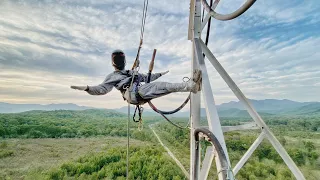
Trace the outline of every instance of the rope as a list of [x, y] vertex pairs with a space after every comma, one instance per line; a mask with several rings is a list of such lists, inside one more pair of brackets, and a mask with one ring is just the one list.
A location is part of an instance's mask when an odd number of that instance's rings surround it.
[[163, 111], [156, 108], [157, 110], [157, 111], [151, 107], [155, 107], [155, 105], [150, 101], [148, 101], [149, 106], [154, 110], [154, 111], [159, 112], [165, 115], [172, 114], [173, 114], [179, 111], [189, 102], [191, 95], [190, 93], [189, 95], [185, 101], [177, 108], [171, 111]]
[[143, 13], [142, 19], [141, 22], [141, 28], [140, 37], [140, 41], [136, 57], [135, 61], [133, 65], [132, 70], [137, 67], [139, 67], [140, 61], [139, 63], [140, 51], [142, 47], [144, 35], [145, 25], [146, 19], [148, 8], [148, 0], [144, 0]]
[[146, 18], [148, 7], [148, 0], [144, 0], [143, 15], [141, 25], [142, 23], [141, 28], [140, 40], [141, 38], [142, 40], [144, 36], [144, 32], [145, 26]]
[[189, 120], [188, 124], [185, 126], [184, 127], [177, 124], [173, 122], [168, 118], [159, 110], [149, 101], [148, 103], [151, 108], [156, 112], [159, 114], [166, 120], [171, 124], [178, 128], [183, 129], [187, 128], [189, 127], [190, 119]]
[[[146, 18], [147, 14], [148, 6], [148, 0], [144, 0], [143, 12], [141, 28], [140, 41], [136, 57], [135, 61], [133, 65], [132, 70], [134, 70], [134, 72], [131, 83], [129, 89], [130, 90], [131, 90], [133, 82], [134, 82], [134, 77], [137, 73], [139, 69], [139, 65], [140, 63], [139, 61], [140, 51], [142, 47], [144, 34]], [[128, 180], [129, 178], [129, 156], [130, 138], [130, 103], [128, 103], [128, 113], [127, 132], [127, 160], [126, 175], [126, 179]], [[141, 129], [142, 119], [140, 122], [139, 129]], [[140, 113], [140, 108], [139, 111]]]
[[[213, 16], [210, 16], [209, 20], [208, 18], [208, 22], [206, 34], [205, 44], [208, 45], [210, 33], [211, 23], [211, 17]], [[220, 0], [215, 0], [214, 4], [214, 8], [212, 9], [215, 9], [218, 4]], [[210, 0], [210, 8], [212, 8], [212, 6], [213, 0]], [[203, 58], [205, 58], [205, 54], [203, 52]], [[204, 12], [203, 14], [202, 18], [204, 16]]]
[[126, 172], [126, 179], [128, 180], [129, 178], [129, 155], [130, 139], [130, 105], [128, 102], [128, 115], [127, 130], [127, 158], [126, 165], [127, 163]]
[[[208, 45], [210, 33], [211, 21], [211, 17], [212, 19], [211, 15], [208, 21], [207, 29], [206, 36], [205, 44]], [[215, 2], [215, 6], [214, 9], [216, 7], [219, 1], [220, 0], [216, 0]], [[210, 8], [212, 8], [212, 6], [213, 0], [210, 0]]]

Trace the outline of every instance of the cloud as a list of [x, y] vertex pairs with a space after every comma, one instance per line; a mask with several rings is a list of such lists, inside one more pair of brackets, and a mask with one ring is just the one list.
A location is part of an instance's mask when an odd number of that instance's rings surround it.
[[[69, 85], [98, 85], [111, 70], [110, 53], [113, 49], [123, 49], [127, 55], [128, 65], [132, 64], [135, 57], [139, 41], [142, 10], [143, 3], [126, 0], [46, 0], [15, 1], [5, 0], [0, 2], [0, 61], [1, 75], [0, 100], [10, 102], [22, 102], [45, 103], [71, 102], [89, 106], [112, 108], [124, 106], [120, 93], [116, 91], [102, 97], [89, 96], [85, 93], [69, 89]], [[213, 20], [212, 24], [209, 47], [248, 97], [255, 99], [275, 98], [308, 101], [320, 100], [317, 94], [319, 90], [319, 57], [318, 48], [320, 43], [319, 32], [319, 3], [314, 0], [303, 2], [296, 0], [286, 0], [280, 1], [273, 0], [269, 1], [257, 1], [250, 10], [235, 20], [225, 22]], [[189, 16], [189, 1], [149, 1], [148, 15], [146, 23], [144, 44], [141, 53], [141, 72], [146, 72], [154, 48], [158, 49], [156, 60], [155, 72], [170, 70], [169, 74], [163, 77], [158, 81], [182, 82], [182, 78], [190, 75], [192, 53], [191, 52], [192, 44], [187, 39]], [[234, 100], [234, 96], [216, 72], [209, 62], [207, 62], [211, 83], [215, 98], [218, 103]], [[154, 101], [162, 108], [170, 108], [177, 105], [184, 100], [188, 93], [177, 93]], [[223, 0], [216, 9], [221, 13], [229, 13], [238, 8], [244, 2], [241, 0]]]

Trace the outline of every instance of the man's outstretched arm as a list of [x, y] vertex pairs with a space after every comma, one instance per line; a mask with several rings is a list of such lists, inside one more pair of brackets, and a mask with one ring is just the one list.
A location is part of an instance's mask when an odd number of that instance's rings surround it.
[[72, 89], [75, 89], [85, 91], [91, 95], [104, 95], [111, 91], [113, 87], [113, 85], [106, 83], [106, 79], [103, 83], [96, 86], [71, 86]]

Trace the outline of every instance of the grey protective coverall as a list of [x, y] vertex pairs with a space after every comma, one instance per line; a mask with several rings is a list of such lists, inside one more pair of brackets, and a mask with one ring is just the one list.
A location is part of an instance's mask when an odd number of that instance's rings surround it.
[[[145, 100], [149, 100], [166, 95], [172, 92], [190, 92], [194, 86], [195, 83], [192, 81], [188, 81], [190, 82], [179, 83], [157, 82], [155, 82], [144, 84], [138, 87], [138, 92], [141, 97]], [[114, 87], [120, 91], [123, 96], [126, 89], [124, 89], [130, 85], [132, 76], [134, 72], [131, 70], [122, 70], [120, 71], [115, 71], [109, 74], [102, 83], [96, 86], [88, 86], [87, 92], [92, 95], [103, 95], [111, 91]], [[156, 73], [151, 75], [150, 81], [153, 81], [161, 77], [161, 73]], [[140, 82], [146, 82], [148, 76], [145, 74], [139, 74]]]

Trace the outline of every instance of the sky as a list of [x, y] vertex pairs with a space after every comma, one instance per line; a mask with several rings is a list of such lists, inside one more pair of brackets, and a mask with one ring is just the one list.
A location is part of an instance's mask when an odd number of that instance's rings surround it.
[[[110, 55], [114, 49], [121, 49], [126, 53], [128, 67], [131, 67], [139, 44], [143, 0], [136, 1], [130, 0], [0, 0], [0, 101], [11, 103], [33, 103], [40, 104], [63, 103], [74, 103], [79, 105], [106, 108], [118, 108], [126, 105], [117, 89], [104, 96], [92, 96], [87, 93], [70, 89], [70, 85], [98, 85], [104, 80], [105, 76], [113, 71], [111, 64]], [[302, 102], [311, 101], [320, 101], [320, 2], [316, 0], [301, 1], [297, 0], [258, 0], [248, 11], [238, 18], [230, 21], [224, 21], [212, 20], [209, 48], [248, 98], [255, 99], [288, 99]], [[190, 76], [192, 49], [192, 43], [187, 39], [189, 16], [189, 1], [175, 0], [150, 0], [147, 15], [143, 47], [141, 53], [141, 64], [140, 73], [147, 72], [153, 49], [157, 49], [157, 54], [154, 72], [171, 71], [166, 75], [162, 77], [157, 81], [182, 82], [183, 77]], [[206, 61], [215, 100], [217, 104], [237, 100], [225, 83], [208, 61]], [[155, 100], [154, 103], [161, 108], [171, 108], [180, 104], [186, 97], [188, 93], [176, 93]], [[245, 1], [241, 0], [222, 0], [216, 9], [218, 13], [230, 13], [237, 9]]]

